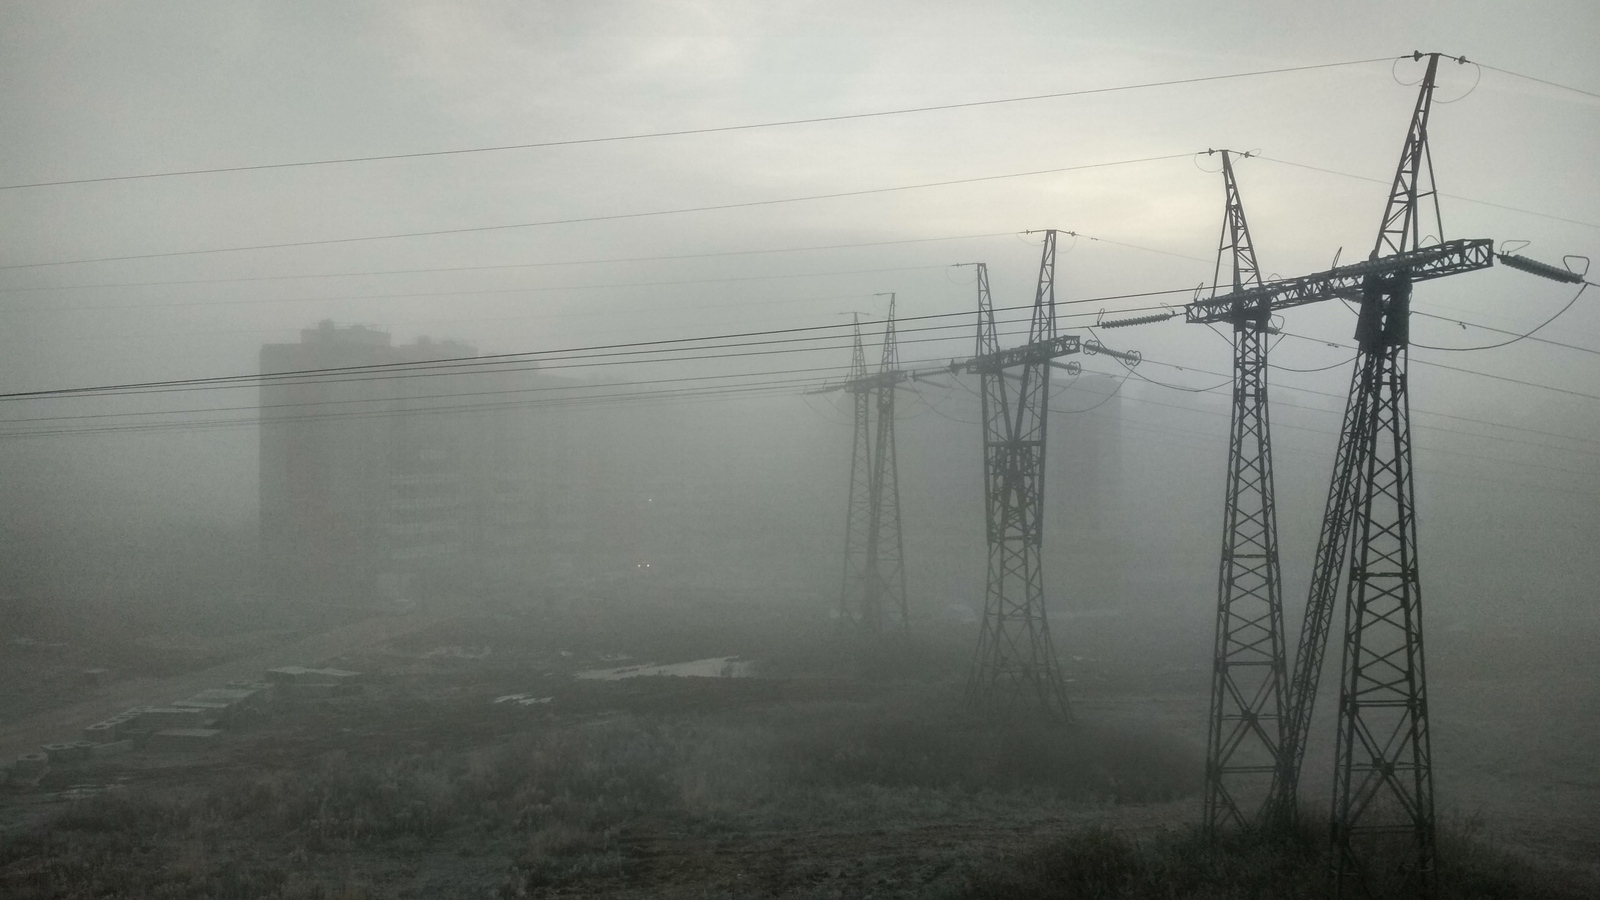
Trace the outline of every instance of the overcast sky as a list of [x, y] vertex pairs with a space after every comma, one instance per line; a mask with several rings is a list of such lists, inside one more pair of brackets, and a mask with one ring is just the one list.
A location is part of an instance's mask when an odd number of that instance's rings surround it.
[[[1001, 306], [1031, 300], [1038, 240], [1017, 233], [1051, 226], [1083, 234], [1062, 241], [1061, 300], [1191, 287], [1210, 277], [1221, 213], [1221, 185], [1207, 147], [1262, 151], [1237, 169], [1263, 269], [1288, 276], [1367, 255], [1385, 199], [1384, 185], [1289, 166], [1290, 162], [1385, 180], [1392, 176], [1423, 65], [1408, 60], [925, 113], [668, 138], [341, 165], [0, 190], [0, 373], [7, 391], [252, 371], [261, 343], [285, 341], [322, 317], [469, 342], [490, 353], [839, 322], [842, 311], [883, 312], [882, 292], [897, 291], [903, 316], [966, 310], [973, 301], [970, 271], [950, 264], [987, 260]], [[1220, 13], [1198, 3], [202, 3], [5, 3], [0, 16], [0, 185], [611, 136], [928, 106], [1440, 51], [1592, 92], [1600, 90], [1595, 3], [1239, 3]], [[1532, 240], [1528, 254], [1547, 261], [1600, 251], [1600, 100], [1485, 68], [1444, 64], [1431, 134], [1440, 190], [1485, 203], [1444, 200], [1445, 236]], [[1600, 440], [1600, 402], [1432, 369], [1417, 378], [1415, 405]], [[1419, 288], [1416, 308], [1510, 330], [1532, 328], [1572, 296], [1565, 287], [1499, 268]], [[39, 263], [546, 221], [809, 196], [1170, 156], [1162, 161], [750, 208], [440, 236], [67, 265]], [[1146, 354], [1151, 378], [1210, 387], [1229, 364], [1225, 343], [1182, 321], [1106, 335]], [[1600, 357], [1527, 342], [1501, 351], [1415, 356], [1597, 394]], [[1486, 443], [1472, 452], [1592, 474], [1600, 444], [1535, 437], [1556, 450]], [[1587, 296], [1546, 335], [1600, 348], [1600, 312]], [[1350, 317], [1342, 308], [1297, 311], [1288, 327], [1319, 339], [1349, 341]], [[1417, 321], [1418, 342], [1475, 347], [1500, 336], [1434, 320]], [[1274, 358], [1284, 366], [1323, 367], [1347, 355], [1310, 341], [1284, 340]], [[910, 240], [888, 246], [615, 263], [578, 262]], [[1347, 372], [1278, 373], [1279, 383], [1342, 393]], [[533, 263], [562, 265], [349, 277], [289, 276]], [[903, 357], [959, 355], [971, 342], [964, 330], [954, 343], [906, 348]], [[95, 285], [243, 278], [276, 279], [117, 287]], [[1077, 310], [1145, 304], [1114, 299]]]

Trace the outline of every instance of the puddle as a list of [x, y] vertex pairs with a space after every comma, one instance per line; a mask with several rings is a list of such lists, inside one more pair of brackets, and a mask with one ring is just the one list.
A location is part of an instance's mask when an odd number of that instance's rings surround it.
[[598, 680], [619, 680], [633, 677], [652, 676], [705, 677], [751, 677], [754, 673], [754, 662], [734, 656], [703, 659], [666, 665], [645, 664], [606, 669], [594, 669], [577, 672], [574, 677], [581, 679]]

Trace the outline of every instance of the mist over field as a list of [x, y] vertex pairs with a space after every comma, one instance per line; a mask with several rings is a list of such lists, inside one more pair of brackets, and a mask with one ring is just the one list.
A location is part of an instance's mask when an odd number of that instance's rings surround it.
[[[1588, 897], [1600, 886], [1600, 661], [1600, 316], [1587, 267], [1600, 235], [1600, 71], [1587, 44], [1600, 18], [1581, 2], [1504, 11], [1467, 3], [1206, 9], [1175, 4], [805, 4], [163, 3], [9, 5], [0, 14], [0, 568], [0, 893], [7, 897], [862, 896], [897, 897], [1397, 896]], [[1227, 150], [1261, 283], [1371, 259], [1431, 51], [1438, 59], [1414, 250], [1468, 238], [1555, 268], [1542, 277], [1501, 257], [1408, 293], [1400, 407], [1408, 413], [1416, 530], [1398, 574], [1416, 581], [1405, 673], [1431, 735], [1427, 858], [1338, 880], [1336, 755], [1350, 579], [1373, 573], [1344, 557], [1291, 818], [1271, 819], [1272, 758], [1236, 803], [1263, 818], [1212, 830], [1217, 724], [1227, 702], [1279, 710], [1277, 692], [1219, 701], [1218, 627], [1235, 376], [1234, 327], [1185, 322], [1184, 306], [1233, 289], [1221, 152]], [[1352, 379], [1361, 296], [1343, 295], [1265, 318], [1283, 717], [1296, 661]], [[996, 395], [1048, 374], [1042, 461], [984, 436]], [[1053, 362], [985, 368], [979, 285], [990, 288], [998, 348], [1022, 348], [1053, 259]], [[993, 568], [1035, 534], [1039, 578]], [[1377, 440], [1367, 482], [1402, 444]], [[983, 685], [1017, 678], [1018, 709]]]

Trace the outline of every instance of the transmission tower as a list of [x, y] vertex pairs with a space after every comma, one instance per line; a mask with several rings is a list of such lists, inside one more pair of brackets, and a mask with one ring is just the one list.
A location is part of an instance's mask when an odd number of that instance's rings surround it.
[[[1274, 780], [1281, 777], [1286, 671], [1267, 392], [1267, 337], [1272, 308], [1264, 296], [1236, 303], [1226, 318], [1233, 330], [1233, 401], [1218, 593], [1202, 826], [1209, 840], [1225, 827], [1249, 827], [1265, 821]], [[1261, 278], [1232, 166], [1232, 151], [1220, 150], [1225, 189], [1225, 213], [1211, 295], [1224, 285], [1223, 260], [1230, 260], [1232, 295], [1261, 286]]]
[[880, 620], [868, 610], [873, 579], [868, 576], [872, 530], [873, 458], [871, 451], [871, 408], [872, 386], [868, 376], [858, 314], [853, 322], [854, 346], [849, 379], [844, 386], [852, 400], [854, 425], [845, 538], [843, 579], [839, 609], [840, 628], [870, 627]]
[[[1369, 892], [1394, 876], [1400, 888], [1427, 892], [1435, 864], [1435, 826], [1409, 414], [1407, 375], [1411, 281], [1409, 271], [1374, 272], [1364, 279], [1357, 326], [1356, 383], [1348, 405], [1354, 408], [1350, 529], [1351, 540], [1340, 690], [1332, 826], [1337, 890], [1342, 894], [1348, 881]], [[1434, 235], [1443, 237], [1426, 133], [1439, 56], [1431, 54], [1371, 260], [1421, 247], [1421, 199], [1431, 199]], [[1394, 836], [1405, 835], [1411, 846], [1396, 854]]]
[[[1408, 411], [1407, 353], [1410, 288], [1416, 282], [1482, 269], [1493, 265], [1492, 243], [1484, 239], [1442, 241], [1426, 131], [1439, 55], [1427, 54], [1426, 70], [1376, 246], [1367, 261], [1190, 303], [1186, 311], [1189, 322], [1227, 322], [1239, 306], [1263, 305], [1266, 312], [1330, 299], [1355, 300], [1361, 304], [1356, 336], [1359, 347], [1325, 515], [1291, 692], [1291, 714], [1283, 755], [1286, 771], [1278, 786], [1281, 803], [1292, 810], [1334, 595], [1348, 555], [1348, 579], [1332, 826], [1337, 890], [1427, 891], [1434, 864], [1434, 823]], [[1434, 242], [1423, 246], [1419, 201], [1432, 198]]]
[[908, 633], [906, 578], [897, 475], [894, 390], [908, 375], [898, 368], [894, 297], [891, 293], [880, 369], [875, 375], [868, 371], [857, 316], [850, 376], [843, 384], [826, 390], [842, 389], [852, 396], [854, 423], [849, 499], [847, 510], [843, 580], [839, 610], [840, 626], [875, 636]]
[[895, 296], [891, 292], [880, 366], [876, 383], [877, 426], [872, 468], [867, 555], [867, 607], [875, 619], [870, 627], [875, 631], [896, 630], [902, 635], [908, 634], [909, 626], [906, 604], [906, 578], [897, 473], [895, 430], [895, 392], [904, 375], [899, 368], [895, 324]]
[[1000, 351], [985, 265], [978, 264], [978, 326], [976, 355], [964, 368], [981, 375], [987, 520], [988, 564], [984, 614], [967, 691], [969, 705], [1001, 713], [1023, 706], [1057, 720], [1071, 721], [1071, 711], [1051, 640], [1044, 603], [1042, 560], [1044, 474], [1050, 369], [1055, 366], [1077, 372], [1079, 365], [1056, 360], [1082, 351], [1078, 336], [1057, 336], [1054, 285], [1056, 232], [1046, 232], [1027, 346]]

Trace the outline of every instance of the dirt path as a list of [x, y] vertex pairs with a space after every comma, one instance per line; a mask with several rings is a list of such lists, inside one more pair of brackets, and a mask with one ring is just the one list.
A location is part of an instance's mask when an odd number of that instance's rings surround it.
[[219, 687], [230, 681], [260, 679], [266, 669], [289, 665], [314, 665], [325, 659], [398, 637], [448, 618], [434, 613], [372, 617], [212, 667], [165, 678], [135, 678], [108, 684], [96, 690], [93, 696], [58, 708], [40, 712], [0, 726], [0, 759], [9, 760], [20, 754], [34, 752], [47, 743], [80, 739], [84, 727], [133, 706], [170, 703], [211, 687]]

